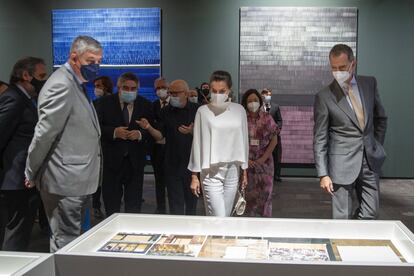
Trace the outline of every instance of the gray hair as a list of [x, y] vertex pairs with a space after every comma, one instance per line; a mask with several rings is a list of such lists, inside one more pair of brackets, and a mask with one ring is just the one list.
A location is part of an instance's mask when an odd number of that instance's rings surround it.
[[98, 41], [93, 38], [89, 36], [77, 36], [72, 43], [70, 51], [72, 52], [76, 52], [76, 54], [80, 55], [88, 51], [94, 52], [98, 52], [102, 50], [102, 46], [101, 45]]
[[120, 75], [117, 81], [117, 85], [118, 87], [122, 86], [125, 81], [134, 81], [139, 87], [139, 78], [134, 73], [130, 72], [127, 72]]

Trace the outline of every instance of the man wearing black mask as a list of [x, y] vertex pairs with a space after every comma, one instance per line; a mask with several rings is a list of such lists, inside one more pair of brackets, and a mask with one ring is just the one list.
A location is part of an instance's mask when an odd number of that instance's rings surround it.
[[27, 153], [31, 141], [34, 134], [34, 130], [37, 120], [36, 98], [47, 76], [45, 63], [42, 59], [33, 57], [28, 57], [20, 60], [14, 65], [10, 79], [10, 86], [0, 97], [0, 152], [1, 156], [0, 163], [0, 249], [11, 251], [23, 251], [27, 250], [34, 218], [39, 202], [38, 192], [34, 189], [29, 189], [24, 186], [24, 171]]
[[208, 104], [210, 101], [210, 88], [209, 83], [204, 82], [204, 83], [201, 84], [200, 87], [199, 104], [204, 105], [204, 104]]

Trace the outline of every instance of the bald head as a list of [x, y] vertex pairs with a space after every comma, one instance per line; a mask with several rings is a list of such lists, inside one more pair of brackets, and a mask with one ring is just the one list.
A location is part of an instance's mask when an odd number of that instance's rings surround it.
[[172, 91], [183, 92], [188, 93], [189, 89], [188, 83], [184, 80], [174, 80], [174, 81], [170, 83], [169, 90]]
[[170, 104], [173, 106], [178, 107], [182, 107], [186, 105], [187, 104], [189, 87], [186, 81], [182, 80], [176, 80], [172, 82], [171, 82], [169, 87], [168, 92], [171, 97], [170, 100]]

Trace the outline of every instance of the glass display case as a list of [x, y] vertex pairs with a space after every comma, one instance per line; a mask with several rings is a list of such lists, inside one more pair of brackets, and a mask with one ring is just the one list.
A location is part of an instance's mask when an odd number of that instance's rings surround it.
[[394, 272], [398, 275], [414, 275], [414, 236], [400, 221], [374, 221], [252, 218], [241, 217], [220, 218], [216, 217], [180, 216], [130, 214], [114, 214], [62, 249], [55, 254], [57, 275], [105, 275], [145, 273], [149, 275], [273, 275], [278, 272], [282, 275], [319, 275], [332, 272], [336, 275], [389, 275]]
[[55, 272], [54, 259], [52, 254], [39, 253], [17, 252], [0, 251], [0, 275], [16, 275], [39, 276], [54, 276]]

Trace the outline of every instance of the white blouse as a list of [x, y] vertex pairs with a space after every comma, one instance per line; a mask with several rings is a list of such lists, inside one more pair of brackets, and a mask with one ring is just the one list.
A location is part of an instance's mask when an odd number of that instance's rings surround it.
[[229, 103], [225, 110], [220, 112], [209, 105], [204, 105], [199, 108], [196, 114], [193, 131], [193, 138], [192, 149], [188, 169], [193, 172], [200, 172], [201, 170], [208, 169], [213, 165], [219, 165], [223, 163], [235, 163], [240, 165], [242, 169], [248, 169], [248, 156], [249, 152], [248, 135], [247, 118], [245, 109], [239, 104], [235, 103]]

